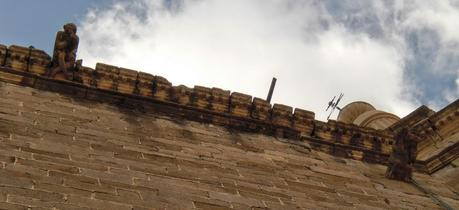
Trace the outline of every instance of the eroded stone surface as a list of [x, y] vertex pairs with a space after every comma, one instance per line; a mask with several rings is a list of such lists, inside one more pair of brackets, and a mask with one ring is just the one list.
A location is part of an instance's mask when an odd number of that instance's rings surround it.
[[[223, 127], [167, 117], [125, 106], [101, 103], [66, 95], [0, 82], [0, 161], [2, 165], [0, 172], [0, 208], [24, 208], [28, 206], [45, 208], [142, 209], [158, 208], [177, 209], [243, 209], [258, 208], [281, 209], [328, 209], [332, 208], [383, 209], [440, 209], [433, 201], [411, 184], [385, 179], [386, 166], [333, 156], [313, 149], [307, 144], [295, 143], [291, 140], [256, 134], [238, 132]], [[455, 175], [457, 171], [453, 165], [431, 176], [414, 172], [414, 177], [429, 187], [453, 207], [459, 208]]]

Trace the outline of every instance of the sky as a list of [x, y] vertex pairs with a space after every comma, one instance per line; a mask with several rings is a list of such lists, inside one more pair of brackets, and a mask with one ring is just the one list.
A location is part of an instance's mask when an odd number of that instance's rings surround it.
[[435, 110], [440, 109], [459, 98], [459, 0], [440, 0], [436, 1], [414, 0], [254, 0], [91, 0], [68, 1], [48, 0], [0, 0], [0, 43], [6, 45], [33, 46], [51, 53], [56, 32], [67, 22], [77, 23], [80, 40], [78, 57], [83, 60], [83, 65], [94, 68], [97, 61], [163, 76], [176, 85], [217, 87], [262, 98], [266, 97], [272, 77], [278, 78], [271, 103], [278, 103], [313, 111], [319, 120], [325, 120], [328, 114], [325, 109], [329, 100], [340, 93], [344, 93], [341, 107], [353, 101], [367, 101], [378, 109], [394, 113], [402, 117], [424, 104]]

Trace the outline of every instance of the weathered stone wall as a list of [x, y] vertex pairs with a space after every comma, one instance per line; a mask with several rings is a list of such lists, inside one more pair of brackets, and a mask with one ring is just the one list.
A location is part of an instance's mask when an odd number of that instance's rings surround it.
[[[70, 209], [149, 209], [153, 208], [182, 209], [249, 209], [253, 208], [286, 209], [302, 208], [307, 209], [351, 208], [364, 209], [440, 209], [438, 205], [430, 198], [411, 184], [389, 180], [384, 177], [386, 166], [349, 159], [338, 158], [311, 148], [307, 143], [253, 133], [245, 133], [214, 125], [188, 121], [177, 117], [171, 118], [157, 113], [154, 103], [147, 104], [141, 109], [128, 103], [116, 104], [102, 103], [87, 99], [0, 82], [0, 160], [2, 164], [0, 171], [0, 208], [11, 209], [24, 209], [28, 207]], [[414, 174], [416, 178], [439, 195], [453, 207], [459, 208], [458, 187], [447, 186], [456, 172], [439, 171], [437, 175]]]
[[280, 104], [273, 105], [262, 99], [241, 93], [232, 92], [214, 87], [213, 88], [198, 86], [191, 88], [182, 85], [174, 86], [166, 79], [160, 76], [138, 71], [101, 63], [97, 63], [95, 69], [82, 66], [75, 75], [79, 76], [77, 80], [68, 79], [61, 73], [49, 79], [44, 72], [50, 67], [51, 57], [41, 50], [13, 45], [8, 47], [1, 45], [0, 50], [0, 59], [2, 56], [5, 64], [0, 64], [0, 81], [47, 90], [66, 92], [83, 97], [99, 100], [102, 93], [110, 95], [101, 101], [113, 101], [125, 97], [130, 99], [135, 98], [165, 104], [176, 108], [169, 112], [196, 121], [217, 125], [234, 127], [243, 130], [294, 139], [309, 138], [315, 141], [311, 146], [333, 155], [356, 159], [381, 163], [385, 163], [390, 153], [393, 136], [391, 132], [361, 127], [331, 120], [327, 122], [317, 121], [313, 112]]
[[444, 168], [436, 172], [430, 176], [425, 174], [415, 174], [414, 179], [419, 181], [423, 183], [431, 193], [435, 195], [456, 209], [458, 209], [459, 207], [458, 205], [459, 203], [457, 196], [459, 196], [459, 159], [457, 159]]
[[313, 148], [335, 156], [350, 158], [362, 161], [385, 164], [392, 151], [394, 133], [403, 127], [408, 127], [420, 137], [417, 141], [417, 148], [418, 154], [414, 165], [416, 170], [431, 174], [447, 165], [459, 157], [459, 99], [438, 112], [428, 111], [421, 107], [388, 129], [378, 130], [332, 120], [325, 122], [315, 120], [313, 112], [280, 104], [272, 105], [265, 100], [240, 93], [227, 91], [222, 89], [197, 86], [190, 88], [182, 85], [174, 86], [165, 78], [138, 71], [110, 65], [98, 63], [94, 69], [88, 67], [80, 66], [73, 71], [73, 79], [64, 77], [62, 73], [49, 78], [45, 73], [50, 67], [51, 57], [41, 50], [12, 45], [8, 47], [0, 45], [0, 80], [5, 82], [49, 91], [69, 94], [77, 97], [104, 102], [127, 105], [131, 108], [141, 110], [153, 102], [158, 112], [179, 118], [232, 128], [241, 131], [246, 131], [302, 141], [308, 141]]

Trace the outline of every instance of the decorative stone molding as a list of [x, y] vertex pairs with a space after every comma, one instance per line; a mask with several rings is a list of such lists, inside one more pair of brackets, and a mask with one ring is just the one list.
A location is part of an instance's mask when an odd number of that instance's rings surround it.
[[230, 95], [230, 91], [223, 90], [218, 88], [213, 88], [211, 89], [212, 101], [211, 106], [213, 111], [220, 112], [220, 113], [227, 112], [228, 112], [229, 108]]
[[292, 116], [293, 109], [292, 107], [280, 104], [274, 104], [273, 106], [271, 120], [272, 118], [272, 123], [275, 125], [286, 127], [291, 127], [292, 125]]
[[212, 108], [212, 92], [211, 88], [209, 88], [201, 86], [196, 86], [193, 88], [192, 97], [192, 105], [200, 109], [207, 109], [211, 110]]
[[30, 58], [29, 49], [29, 48], [13, 45], [9, 47], [7, 52], [5, 66], [16, 70], [19, 71], [27, 72], [28, 70], [28, 63]]
[[270, 112], [271, 108], [271, 104], [265, 100], [256, 97], [253, 99], [252, 106], [252, 113], [251, 117], [258, 120], [265, 121], [269, 121], [271, 117], [271, 113]]
[[117, 87], [119, 92], [127, 94], [133, 94], [136, 90], [136, 88], [138, 77], [139, 72], [134, 70], [123, 68], [119, 68], [118, 83], [118, 87]]
[[137, 94], [142, 96], [149, 97], [153, 97], [154, 93], [153, 87], [154, 81], [154, 76], [150, 74], [142, 72], [140, 72], [138, 73], [137, 84], [137, 88], [138, 90]]
[[229, 104], [230, 109], [230, 113], [236, 116], [242, 117], [247, 118], [245, 117], [250, 117], [250, 109], [252, 102], [252, 96], [241, 93], [233, 92], [230, 97], [230, 106]]
[[[394, 132], [402, 127], [410, 127], [421, 139], [418, 143], [418, 151], [424, 155], [422, 159], [418, 158], [414, 165], [418, 170], [430, 172], [437, 170], [442, 167], [457, 156], [457, 132], [459, 128], [457, 101], [437, 113], [433, 113], [427, 108], [421, 107], [411, 114], [384, 130], [379, 130], [369, 127], [364, 127], [338, 120], [325, 122], [315, 120], [315, 114], [309, 111], [278, 104], [272, 106], [265, 100], [248, 95], [215, 88], [197, 86], [190, 88], [183, 86], [174, 86], [166, 79], [160, 76], [100, 63], [94, 69], [84, 66], [80, 68], [81, 83], [72, 82], [60, 77], [52, 78], [44, 77], [44, 70], [50, 57], [41, 51], [18, 46], [4, 47], [0, 46], [0, 62], [3, 56], [5, 60], [0, 68], [0, 80], [11, 83], [59, 92], [102, 102], [120, 104], [130, 101], [142, 107], [154, 107], [154, 111], [170, 115], [179, 116], [186, 119], [205, 122], [250, 132], [257, 132], [289, 138], [298, 141], [307, 141], [312, 147], [338, 156], [373, 162], [386, 163], [392, 148]], [[445, 143], [441, 150], [431, 151], [434, 144]], [[361, 113], [347, 117], [354, 121], [367, 110]], [[371, 105], [364, 106], [371, 109]]]
[[164, 101], [168, 99], [170, 91], [171, 91], [172, 85], [168, 80], [160, 76], [155, 76], [153, 81], [153, 89], [154, 95], [152, 96], [156, 99]]

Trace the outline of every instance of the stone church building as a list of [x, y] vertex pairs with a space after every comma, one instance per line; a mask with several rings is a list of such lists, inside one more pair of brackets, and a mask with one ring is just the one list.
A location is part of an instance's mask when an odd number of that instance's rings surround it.
[[342, 107], [337, 120], [317, 121], [313, 112], [280, 104], [270, 104], [266, 100], [217, 88], [174, 86], [166, 79], [160, 76], [100, 63], [94, 69], [83, 66], [75, 58], [78, 40], [71, 25], [66, 25], [65, 31], [58, 33], [53, 57], [38, 49], [16, 46], [0, 46], [0, 209], [257, 209], [459, 209], [459, 99], [437, 112], [425, 106], [420, 107], [401, 119], [393, 114], [382, 111], [365, 102], [354, 102]]

